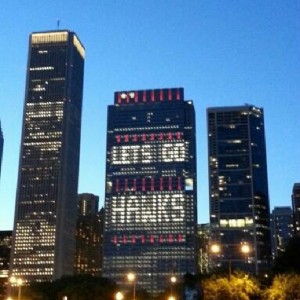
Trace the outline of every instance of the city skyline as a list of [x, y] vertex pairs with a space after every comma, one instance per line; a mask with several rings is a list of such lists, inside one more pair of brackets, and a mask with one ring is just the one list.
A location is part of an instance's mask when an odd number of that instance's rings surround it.
[[[100, 206], [104, 204], [106, 123], [106, 110], [117, 90], [164, 88], [170, 86], [183, 86], [186, 91], [186, 99], [193, 99], [196, 109], [198, 173], [198, 223], [206, 223], [209, 219], [207, 142], [205, 113], [207, 107], [241, 105], [246, 102], [264, 108], [265, 114], [268, 172], [271, 209], [275, 206], [291, 206], [292, 185], [300, 180], [297, 171], [300, 155], [299, 134], [298, 129], [300, 125], [298, 116], [300, 91], [299, 83], [300, 23], [299, 19], [300, 7], [299, 1], [270, 1], [263, 3], [257, 1], [227, 2], [189, 1], [188, 5], [180, 1], [165, 1], [161, 3], [150, 3], [146, 1], [117, 3], [91, 1], [89, 7], [82, 1], [74, 2], [70, 11], [71, 1], [54, 1], [50, 4], [12, 1], [1, 5], [0, 15], [3, 25], [0, 30], [2, 38], [4, 76], [0, 80], [0, 117], [4, 140], [4, 147], [0, 185], [0, 230], [11, 230], [13, 226], [21, 135], [21, 125], [24, 101], [28, 36], [31, 32], [61, 28], [75, 30], [87, 50], [84, 86], [80, 175], [78, 193], [92, 193], [100, 196]], [[140, 76], [131, 76], [132, 71]]]

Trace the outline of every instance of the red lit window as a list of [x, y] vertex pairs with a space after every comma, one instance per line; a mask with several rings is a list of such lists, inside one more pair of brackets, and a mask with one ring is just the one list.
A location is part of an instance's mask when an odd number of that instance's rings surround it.
[[125, 234], [123, 237], [123, 243], [126, 244], [127, 242], [127, 236]]
[[145, 133], [143, 134], [142, 135], [142, 141], [146, 141], [147, 137]]
[[119, 135], [117, 135], [116, 138], [117, 143], [120, 143], [121, 141], [121, 136]]
[[170, 243], [174, 241], [173, 236], [174, 235], [170, 234], [168, 236], [168, 242], [170, 242]]
[[180, 100], [180, 89], [177, 89], [176, 94], [176, 100]]
[[155, 140], [155, 135], [156, 134], [152, 133], [150, 135], [150, 140], [153, 141]]
[[128, 191], [128, 179], [125, 179], [125, 191]]
[[143, 102], [146, 102], [147, 101], [146, 96], [146, 91], [143, 91]]
[[115, 236], [112, 238], [112, 242], [115, 244], [117, 244], [117, 236]]
[[132, 241], [132, 243], [136, 243], [136, 236], [134, 234], [131, 239]]
[[150, 242], [153, 243], [154, 243], [154, 235], [150, 235]]
[[145, 236], [143, 235], [141, 235], [141, 242], [144, 243], [145, 243]]
[[172, 132], [168, 133], [168, 140], [172, 140], [172, 133], [170, 133]]
[[155, 100], [155, 94], [153, 89], [151, 92], [151, 101], [154, 102]]
[[157, 139], [162, 140], [164, 139], [164, 133], [159, 133], [159, 138]]
[[132, 137], [132, 141], [136, 142], [138, 139], [138, 135], [136, 134], [135, 133]]
[[138, 92], [135, 92], [134, 95], [134, 100], [137, 104], [138, 100]]
[[180, 140], [181, 138], [181, 132], [176, 132], [176, 138]]
[[182, 234], [178, 234], [178, 242], [183, 242], [183, 235]]
[[145, 178], [142, 178], [142, 191], [145, 191], [146, 189], [146, 182]]
[[177, 185], [177, 189], [180, 190], [182, 190], [181, 177], [178, 177]]
[[172, 177], [169, 177], [169, 189], [171, 192], [172, 188]]
[[152, 176], [151, 181], [151, 191], [154, 191], [154, 179]]
[[159, 242], [162, 243], [164, 242], [163, 236], [161, 234], [159, 237]]
[[163, 101], [163, 89], [161, 89], [160, 92], [160, 101]]
[[119, 92], [117, 98], [118, 96], [118, 98], [117, 102], [120, 103], [121, 103], [121, 94]]
[[163, 188], [163, 177], [161, 177], [160, 180], [160, 189], [162, 192]]
[[127, 133], [124, 138], [124, 141], [127, 142], [129, 141], [129, 135]]
[[172, 91], [170, 88], [168, 91], [168, 100], [172, 100]]
[[137, 187], [136, 183], [136, 179], [133, 179], [133, 191], [136, 191], [136, 187]]

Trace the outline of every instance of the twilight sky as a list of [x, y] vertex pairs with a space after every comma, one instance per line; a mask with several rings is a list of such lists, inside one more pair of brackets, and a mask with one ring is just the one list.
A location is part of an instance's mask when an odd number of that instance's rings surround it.
[[13, 224], [24, 97], [29, 33], [37, 31], [56, 30], [59, 20], [59, 28], [76, 31], [86, 50], [79, 188], [79, 193], [87, 192], [99, 195], [102, 207], [104, 195], [106, 129], [107, 106], [113, 103], [113, 91], [176, 87], [185, 87], [185, 99], [194, 101], [196, 111], [198, 175], [198, 223], [209, 222], [206, 117], [206, 108], [214, 106], [242, 105], [248, 103], [264, 108], [267, 146], [269, 188], [271, 209], [275, 206], [291, 206], [290, 196], [293, 184], [300, 181], [300, 35], [300, 0], [103, 0], [57, 0], [47, 1], [25, 0], [0, 1], [1, 72], [0, 83], [0, 119], [5, 140], [0, 185], [0, 230], [12, 230]]

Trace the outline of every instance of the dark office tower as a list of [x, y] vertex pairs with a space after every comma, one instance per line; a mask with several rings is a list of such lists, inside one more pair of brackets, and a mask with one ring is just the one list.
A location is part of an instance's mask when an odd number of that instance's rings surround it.
[[75, 267], [75, 274], [87, 274], [95, 276], [100, 275], [101, 267], [101, 227], [100, 218], [98, 210], [99, 201], [99, 197], [92, 194], [84, 193], [85, 194], [78, 194], [77, 228], [76, 226], [76, 244]]
[[12, 239], [12, 231], [0, 231], [0, 299], [5, 299], [7, 287], [8, 277], [10, 258]]
[[83, 83], [84, 63], [84, 49], [75, 33], [65, 30], [34, 33], [30, 35], [22, 136], [20, 154], [18, 183], [17, 188], [12, 259], [10, 274], [29, 282], [53, 280], [64, 275], [73, 274], [73, 269], [75, 249], [75, 236], [77, 195], [79, 160]]
[[265, 138], [264, 127], [264, 116], [263, 109], [248, 105], [247, 106], [207, 108], [208, 134], [209, 180], [210, 218], [212, 234], [211, 244], [218, 243], [220, 247], [218, 255], [214, 255], [218, 262], [224, 267], [231, 263], [233, 268], [238, 268], [255, 273], [259, 272], [267, 268], [271, 257], [270, 228], [270, 219]]
[[272, 244], [272, 250], [273, 258], [275, 258], [279, 255], [284, 252], [287, 245], [289, 241], [293, 236], [294, 232], [293, 213], [291, 207], [275, 207], [271, 214], [271, 222]]
[[300, 183], [295, 183], [293, 187], [292, 196], [292, 203], [294, 219], [294, 224], [295, 234], [299, 236], [300, 236]]
[[162, 89], [116, 92], [114, 105], [108, 107], [106, 184], [105, 213], [104, 248], [104, 275], [124, 284], [126, 280], [126, 273], [130, 271], [136, 273], [136, 280], [137, 288], [143, 288], [152, 293], [156, 293], [165, 289], [170, 283], [170, 278], [172, 274], [180, 276], [188, 272], [193, 273], [197, 270], [195, 245], [197, 221], [196, 211], [196, 155], [195, 132], [195, 116], [193, 102], [184, 100], [184, 88], [174, 88], [172, 89]]
[[0, 177], [1, 175], [1, 168], [2, 164], [3, 150], [4, 140], [1, 126], [1, 122], [0, 125]]

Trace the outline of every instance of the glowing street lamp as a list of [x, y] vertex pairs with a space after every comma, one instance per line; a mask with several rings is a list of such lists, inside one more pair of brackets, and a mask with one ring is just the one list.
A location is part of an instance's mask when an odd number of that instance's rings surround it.
[[133, 273], [131, 272], [127, 274], [127, 279], [128, 281], [133, 283], [133, 300], [136, 300], [136, 294], [135, 296], [136, 292], [135, 290], [136, 284], [136, 275]]
[[171, 295], [171, 296], [168, 297], [168, 300], [176, 300], [176, 298], [175, 297]]
[[169, 300], [174, 300], [175, 298], [173, 296], [173, 286], [176, 282], [177, 280], [176, 276], [172, 275], [170, 278], [171, 286], [171, 297], [170, 295]]
[[115, 296], [115, 299], [118, 300], [123, 300], [124, 298], [124, 297], [123, 293], [119, 292], [117, 292]]

